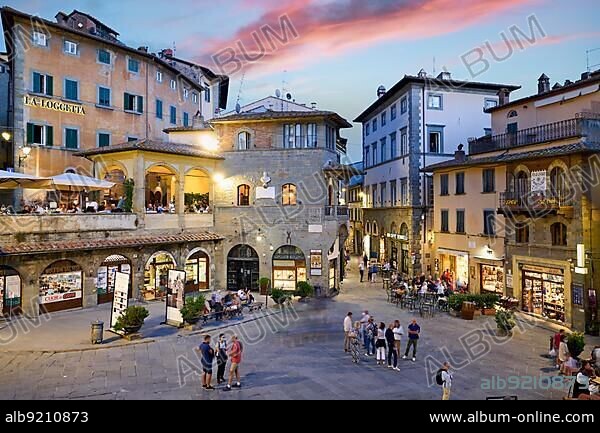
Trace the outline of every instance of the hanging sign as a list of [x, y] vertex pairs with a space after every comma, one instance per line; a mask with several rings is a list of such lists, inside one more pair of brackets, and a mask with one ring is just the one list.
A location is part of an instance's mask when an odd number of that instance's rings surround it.
[[547, 172], [544, 170], [538, 171], [531, 172], [531, 192], [545, 192], [547, 189]]

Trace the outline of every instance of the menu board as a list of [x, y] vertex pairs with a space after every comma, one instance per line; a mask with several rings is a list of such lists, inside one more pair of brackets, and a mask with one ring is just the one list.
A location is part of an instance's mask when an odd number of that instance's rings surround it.
[[185, 303], [185, 290], [186, 272], [184, 271], [174, 270], [172, 269], [168, 271], [167, 298], [166, 323], [175, 326], [183, 325], [184, 321], [181, 314], [181, 310]]
[[114, 291], [113, 304], [111, 312], [111, 328], [114, 328], [118, 319], [127, 308], [128, 306], [130, 275], [126, 273], [116, 272], [114, 276]]
[[322, 276], [322, 250], [311, 250], [310, 255], [310, 276]]

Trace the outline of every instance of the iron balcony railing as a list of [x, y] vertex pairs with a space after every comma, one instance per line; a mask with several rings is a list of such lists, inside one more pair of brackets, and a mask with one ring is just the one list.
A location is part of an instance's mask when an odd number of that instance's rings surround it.
[[470, 154], [475, 154], [508, 149], [518, 147], [566, 139], [587, 136], [591, 136], [595, 139], [600, 137], [600, 113], [577, 113], [576, 118], [561, 121], [542, 125], [513, 132], [506, 133], [494, 136], [487, 136], [469, 140], [469, 150]]
[[533, 211], [537, 212], [541, 209], [545, 209], [550, 210], [573, 206], [573, 196], [568, 192], [557, 192], [550, 190], [545, 191], [527, 192], [506, 192], [500, 194], [500, 208], [505, 209], [523, 211]]

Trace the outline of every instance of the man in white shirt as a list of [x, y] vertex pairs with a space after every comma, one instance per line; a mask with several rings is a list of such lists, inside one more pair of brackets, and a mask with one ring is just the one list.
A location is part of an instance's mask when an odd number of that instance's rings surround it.
[[350, 339], [349, 335], [353, 328], [352, 316], [352, 312], [349, 312], [345, 319], [343, 324], [345, 337], [344, 342], [344, 350], [346, 353], [349, 352], [350, 348]]
[[442, 368], [443, 393], [442, 400], [450, 400], [452, 382], [453, 378], [452, 374], [450, 372], [450, 364], [447, 362], [445, 362]]

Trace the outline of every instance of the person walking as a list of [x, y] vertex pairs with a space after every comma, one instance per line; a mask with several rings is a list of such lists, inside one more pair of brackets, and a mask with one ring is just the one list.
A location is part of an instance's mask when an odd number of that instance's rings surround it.
[[556, 333], [553, 338], [553, 344], [552, 348], [556, 354], [555, 359], [555, 364], [557, 369], [560, 369], [560, 364], [558, 355], [559, 353], [560, 343], [562, 339], [565, 334], [565, 330], [560, 328], [559, 332]]
[[420, 336], [421, 329], [417, 322], [414, 318], [411, 323], [408, 327], [408, 335], [409, 339], [403, 359], [406, 360], [408, 357], [411, 346], [413, 350], [412, 361], [416, 363], [416, 358], [418, 343]]
[[563, 334], [560, 338], [560, 340], [557, 359], [558, 359], [558, 369], [562, 369], [563, 364], [567, 361], [570, 355], [569, 352], [566, 336]]
[[[237, 388], [241, 388], [240, 374], [239, 367], [241, 363], [242, 359], [243, 347], [237, 336], [233, 335], [231, 338], [231, 346], [227, 354], [231, 362], [228, 383], [225, 389], [226, 391], [230, 391], [232, 387]], [[236, 378], [236, 383], [232, 385], [234, 377]]]
[[368, 282], [371, 283], [373, 278], [373, 267], [370, 265], [368, 265], [367, 274], [368, 278]]
[[203, 340], [202, 344], [198, 347], [201, 354], [201, 361], [203, 373], [202, 374], [202, 385], [203, 389], [208, 390], [213, 390], [216, 388], [212, 387], [212, 377], [213, 371], [212, 371], [215, 353], [213, 348], [211, 346], [211, 337], [208, 335], [206, 335]]
[[375, 263], [373, 263], [372, 268], [372, 283], [376, 283], [378, 270], [378, 265]]
[[226, 381], [224, 377], [227, 363], [228, 359], [227, 352], [227, 343], [226, 338], [224, 334], [220, 334], [216, 349], [217, 364], [218, 368], [217, 375], [217, 384], [219, 385]]
[[392, 323], [385, 332], [385, 336], [387, 345], [388, 352], [387, 357], [388, 368], [391, 369], [398, 370], [397, 366], [398, 364], [398, 354], [396, 349], [394, 333], [393, 329], [395, 325]]
[[349, 312], [344, 320], [343, 324], [344, 332], [344, 350], [347, 354], [350, 350], [350, 339], [349, 335], [353, 328], [352, 313], [353, 312]]
[[360, 283], [363, 283], [364, 279], [364, 276], [365, 266], [363, 262], [362, 261], [359, 265], [360, 281]]
[[450, 400], [453, 376], [450, 371], [450, 365], [448, 362], [444, 362], [443, 366], [438, 372], [436, 376], [436, 382], [441, 385], [443, 390], [442, 399], [445, 401]]
[[377, 353], [376, 359], [378, 365], [384, 365], [386, 358], [386, 339], [385, 334], [386, 328], [385, 323], [381, 322], [378, 328], [377, 333], [376, 347]]
[[363, 255], [363, 264], [365, 268], [368, 266], [368, 259], [367, 255]]
[[367, 352], [366, 351], [366, 356], [371, 356], [375, 355], [376, 351], [376, 343], [375, 343], [377, 335], [377, 327], [372, 317], [370, 317], [368, 323], [366, 327], [366, 332], [367, 344], [366, 348]]
[[[396, 352], [397, 356], [399, 357], [401, 353], [401, 343], [402, 337], [404, 334], [404, 330], [402, 326], [398, 320], [397, 319], [394, 323], [393, 333], [394, 335], [394, 345]], [[400, 371], [400, 370], [401, 369], [396, 366], [395, 370]]]

